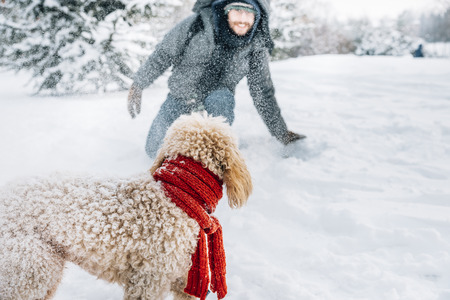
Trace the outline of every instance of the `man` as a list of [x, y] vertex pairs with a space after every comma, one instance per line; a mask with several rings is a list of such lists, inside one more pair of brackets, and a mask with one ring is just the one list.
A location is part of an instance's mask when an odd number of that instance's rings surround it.
[[142, 90], [147, 87], [167, 69], [173, 65], [172, 74], [168, 81], [170, 93], [153, 122], [147, 138], [146, 151], [150, 157], [154, 157], [161, 144], [168, 128], [180, 115], [203, 110], [214, 116], [224, 116], [231, 125], [233, 123], [235, 102], [234, 95], [236, 86], [243, 77], [247, 76], [250, 93], [258, 112], [272, 135], [285, 145], [306, 137], [288, 130], [280, 112], [274, 93], [274, 89], [269, 70], [269, 52], [273, 47], [268, 25], [269, 13], [269, 0], [197, 0], [193, 10], [195, 14], [185, 19], [174, 27], [157, 46], [154, 52], [135, 74], [134, 81], [128, 96], [128, 108], [132, 117], [140, 113]]

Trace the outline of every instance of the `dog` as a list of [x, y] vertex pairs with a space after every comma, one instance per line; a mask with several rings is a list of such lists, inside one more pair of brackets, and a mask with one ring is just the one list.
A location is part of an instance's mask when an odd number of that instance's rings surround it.
[[167, 161], [182, 157], [188, 159], [199, 165], [225, 186], [230, 207], [239, 208], [245, 204], [252, 190], [251, 177], [230, 127], [223, 118], [196, 113], [188, 116], [181, 116], [170, 128], [149, 172], [128, 179], [83, 177], [58, 173], [42, 178], [33, 178], [10, 184], [2, 189], [0, 197], [0, 300], [52, 299], [61, 280], [66, 262], [72, 262], [98, 278], [123, 286], [125, 299], [164, 299], [171, 291], [175, 300], [197, 299], [184, 291], [193, 262], [193, 256], [198, 246], [201, 227], [198, 222], [170, 199], [162, 181], [156, 181], [152, 176], [165, 169], [164, 165]]

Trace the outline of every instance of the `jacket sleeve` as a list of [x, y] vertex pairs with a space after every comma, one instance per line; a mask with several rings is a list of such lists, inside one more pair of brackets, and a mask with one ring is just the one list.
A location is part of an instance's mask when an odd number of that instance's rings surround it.
[[146, 61], [138, 70], [135, 74], [133, 79], [135, 85], [142, 89], [146, 88], [151, 84], [179, 59], [182, 54], [184, 48], [191, 23], [195, 20], [196, 15], [192, 15], [179, 23], [165, 35], [163, 39], [156, 47], [154, 52], [150, 55]]
[[287, 132], [287, 127], [280, 110], [275, 97], [275, 91], [270, 74], [269, 63], [269, 54], [267, 50], [260, 50], [253, 52], [250, 58], [249, 67], [248, 82], [250, 93], [253, 99], [254, 104], [258, 112], [272, 135], [281, 141]]

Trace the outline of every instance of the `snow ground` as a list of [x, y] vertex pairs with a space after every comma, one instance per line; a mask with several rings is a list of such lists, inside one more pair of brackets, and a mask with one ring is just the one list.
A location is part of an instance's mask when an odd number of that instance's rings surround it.
[[[224, 239], [227, 256], [229, 293], [227, 299], [252, 300], [297, 299], [335, 300], [368, 299], [443, 300], [450, 299], [450, 60], [388, 57], [329, 56], [304, 57], [272, 64], [272, 74], [282, 112], [290, 129], [308, 135], [307, 139], [294, 147], [285, 149], [269, 135], [253, 106], [245, 84], [238, 85], [235, 130], [254, 181], [254, 192], [245, 208], [232, 211], [223, 200], [216, 213], [224, 228]], [[143, 149], [148, 128], [167, 92], [163, 81], [144, 92], [143, 111], [137, 119], [131, 120], [126, 109], [126, 92], [56, 98], [33, 97], [29, 88], [24, 86], [26, 75], [2, 72], [0, 76], [0, 185], [19, 177], [64, 170], [126, 176], [146, 170], [151, 164]], [[120, 287], [99, 281], [73, 265], [68, 265], [63, 282], [56, 295], [57, 300], [122, 299]]]

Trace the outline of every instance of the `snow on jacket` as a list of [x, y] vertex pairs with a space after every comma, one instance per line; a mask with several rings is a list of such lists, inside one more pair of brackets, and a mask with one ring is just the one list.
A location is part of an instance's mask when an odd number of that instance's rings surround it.
[[[213, 0], [198, 0], [193, 8], [194, 14], [186, 18], [169, 31], [158, 45], [154, 51], [136, 73], [134, 77], [134, 84], [143, 89], [147, 87], [170, 67], [172, 66], [172, 73], [168, 81], [170, 94], [179, 101], [194, 101], [201, 102], [208, 95], [202, 95], [202, 91], [198, 84], [207, 70], [212, 56], [216, 48], [215, 29], [212, 6]], [[221, 76], [221, 85], [217, 88], [228, 88], [234, 95], [237, 84], [246, 76], [255, 107], [273, 136], [280, 140], [287, 133], [287, 127], [281, 115], [275, 96], [275, 92], [269, 69], [269, 52], [273, 46], [268, 27], [269, 8], [269, 0], [252, 0], [259, 4], [261, 11], [261, 19], [251, 42], [235, 49], [233, 55], [227, 62], [226, 68]], [[200, 17], [204, 27], [192, 37], [188, 37], [192, 24]]]

